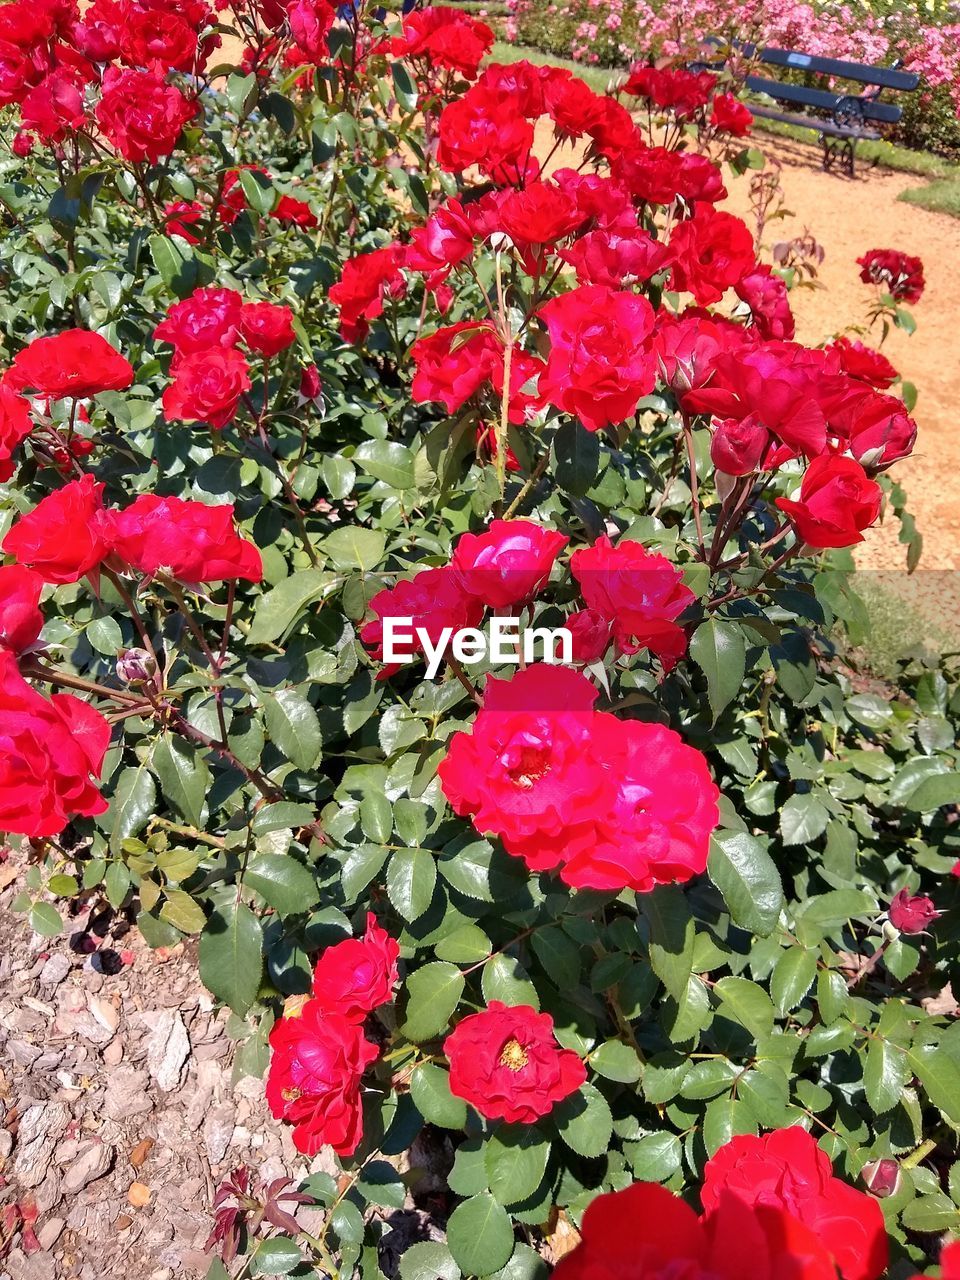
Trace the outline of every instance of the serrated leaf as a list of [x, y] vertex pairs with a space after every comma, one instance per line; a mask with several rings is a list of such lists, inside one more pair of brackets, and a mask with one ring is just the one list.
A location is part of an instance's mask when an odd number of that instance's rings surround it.
[[200, 938], [199, 951], [200, 977], [210, 991], [240, 1017], [245, 1016], [258, 995], [263, 968], [262, 951], [263, 938], [259, 920], [245, 904], [233, 902], [225, 905], [212, 913]]
[[779, 871], [763, 844], [755, 837], [746, 832], [717, 831], [713, 834], [708, 865], [708, 874], [721, 893], [734, 922], [750, 932], [763, 937], [768, 936], [776, 926], [783, 903], [783, 890]]
[[141, 765], [124, 769], [119, 778], [112, 797], [110, 813], [112, 824], [110, 850], [115, 853], [119, 851], [124, 841], [139, 833], [156, 811], [156, 788], [153, 777], [145, 766]]
[[273, 854], [265, 853], [256, 856], [248, 863], [243, 875], [244, 886], [255, 891], [271, 906], [285, 917], [306, 912], [318, 901], [319, 894], [315, 877], [308, 868], [288, 854]]
[[864, 1067], [864, 1087], [868, 1103], [877, 1114], [883, 1114], [891, 1110], [899, 1103], [903, 1088], [908, 1084], [913, 1074], [911, 1065], [903, 1049], [875, 1036], [867, 1046]]
[[310, 770], [316, 763], [322, 747], [322, 735], [316, 711], [306, 697], [298, 689], [288, 688], [275, 694], [263, 692], [262, 701], [266, 726], [271, 739], [280, 751], [299, 769]]
[[537, 1190], [544, 1175], [551, 1145], [535, 1125], [502, 1125], [488, 1138], [484, 1146], [484, 1157], [489, 1189], [501, 1205], [510, 1206], [526, 1199]]
[[454, 1210], [447, 1223], [447, 1244], [453, 1257], [465, 1275], [486, 1277], [506, 1264], [512, 1254], [514, 1246], [513, 1226], [507, 1213], [490, 1192], [484, 1192], [465, 1201]]
[[404, 920], [411, 922], [423, 915], [429, 907], [435, 890], [437, 872], [435, 859], [429, 851], [419, 848], [396, 849], [390, 860], [387, 871], [387, 892], [391, 902]]
[[781, 1014], [786, 1014], [798, 1006], [810, 989], [816, 977], [817, 969], [817, 953], [798, 946], [786, 949], [775, 965], [770, 982], [770, 993]]
[[404, 1023], [400, 1029], [402, 1034], [411, 1040], [419, 1042], [436, 1036], [446, 1028], [464, 990], [465, 981], [459, 969], [447, 962], [437, 961], [427, 964], [410, 975], [405, 983], [408, 996]]
[[819, 837], [826, 829], [830, 816], [829, 812], [821, 802], [811, 793], [800, 793], [789, 797], [781, 809], [780, 820], [780, 831], [785, 845], [806, 845]]
[[355, 524], [335, 530], [322, 541], [321, 548], [340, 571], [369, 571], [375, 568], [382, 560], [386, 545], [386, 536], [381, 530], [364, 528]]
[[746, 648], [742, 632], [737, 625], [711, 617], [697, 628], [690, 642], [689, 655], [706, 676], [709, 701], [715, 724], [724, 710], [736, 697], [742, 688], [745, 674]]
[[253, 621], [247, 636], [250, 645], [269, 644], [282, 638], [306, 607], [321, 596], [333, 579], [328, 572], [316, 568], [300, 571], [280, 582], [259, 599], [255, 605]]
[[579, 1091], [558, 1103], [550, 1114], [564, 1143], [578, 1154], [588, 1158], [595, 1158], [607, 1152], [612, 1132], [612, 1117], [609, 1106], [602, 1094], [590, 1083], [581, 1086]]
[[425, 1121], [443, 1128], [461, 1129], [466, 1125], [467, 1109], [465, 1101], [453, 1095], [450, 1090], [449, 1073], [440, 1066], [430, 1063], [421, 1063], [414, 1069], [410, 1081], [411, 1098]]
[[153, 751], [152, 764], [157, 775], [165, 798], [194, 828], [201, 825], [204, 805], [210, 782], [210, 771], [200, 752], [195, 746], [172, 734], [165, 734], [157, 743]]

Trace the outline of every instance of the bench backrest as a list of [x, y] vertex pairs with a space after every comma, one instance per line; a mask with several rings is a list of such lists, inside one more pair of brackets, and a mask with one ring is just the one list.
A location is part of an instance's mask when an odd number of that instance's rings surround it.
[[[848, 97], [841, 92], [807, 87], [751, 75], [746, 78], [745, 86], [753, 92], [766, 94], [782, 102], [787, 102], [831, 114], [836, 110], [839, 101]], [[859, 118], [893, 124], [901, 118], [902, 110], [900, 106], [880, 102], [876, 99], [852, 96], [849, 100], [852, 109]]]
[[876, 67], [854, 62], [810, 55], [801, 52], [784, 50], [770, 47], [758, 51], [754, 45], [738, 43], [738, 47], [746, 56], [771, 65], [839, 78], [892, 90], [909, 91], [916, 89], [919, 83], [919, 74], [889, 67]]

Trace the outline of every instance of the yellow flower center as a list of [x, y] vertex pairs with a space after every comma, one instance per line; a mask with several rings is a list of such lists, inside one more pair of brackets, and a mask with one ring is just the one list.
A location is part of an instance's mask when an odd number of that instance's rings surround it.
[[528, 1055], [526, 1051], [516, 1038], [511, 1038], [505, 1045], [500, 1056], [499, 1063], [514, 1072], [518, 1072], [528, 1064]]

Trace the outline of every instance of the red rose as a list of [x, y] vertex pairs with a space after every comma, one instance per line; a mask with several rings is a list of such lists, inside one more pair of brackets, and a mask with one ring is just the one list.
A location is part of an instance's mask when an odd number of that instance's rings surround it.
[[9, 371], [0, 381], [0, 478], [3, 478], [4, 467], [9, 464], [12, 475], [12, 465], [10, 461], [16, 448], [27, 438], [33, 427], [29, 404], [17, 391], [11, 383]]
[[222, 429], [234, 418], [242, 395], [251, 388], [247, 361], [241, 353], [233, 348], [212, 347], [183, 357], [175, 365], [173, 382], [163, 394], [162, 403], [166, 421], [178, 420], [204, 422], [214, 429]]
[[81, 329], [72, 329], [53, 336], [37, 338], [16, 356], [3, 381], [19, 391], [29, 391], [55, 399], [88, 397], [107, 390], [124, 390], [132, 384], [135, 376], [132, 365], [99, 334]]
[[291, 35], [298, 48], [309, 62], [320, 64], [326, 60], [329, 55], [327, 36], [332, 27], [336, 9], [325, 0], [292, 0], [287, 6], [287, 14]]
[[691, 292], [699, 305], [708, 305], [719, 301], [726, 290], [737, 283], [755, 262], [753, 236], [744, 222], [731, 214], [716, 211], [710, 205], [696, 204], [693, 217], [679, 222], [671, 233], [670, 246], [674, 259], [671, 287], [680, 292]]
[[513, 185], [525, 177], [535, 177], [538, 167], [531, 157], [535, 135], [530, 121], [518, 115], [516, 101], [512, 94], [488, 88], [481, 79], [468, 92], [448, 106], [441, 115], [438, 129], [439, 141], [437, 156], [440, 166], [450, 172], [461, 172], [476, 166], [481, 173], [499, 183]]
[[475, 80], [481, 64], [494, 40], [494, 33], [486, 24], [452, 8], [429, 7], [404, 14], [402, 36], [393, 38], [390, 49], [394, 56], [425, 60], [434, 68], [455, 71], [468, 80]]
[[175, 13], [156, 9], [144, 10], [129, 6], [121, 30], [119, 53], [122, 61], [134, 67], [151, 67], [161, 73], [173, 70], [188, 72], [193, 69], [197, 60], [198, 46], [197, 32], [180, 16]]
[[735, 284], [736, 295], [750, 307], [753, 325], [762, 339], [769, 340], [791, 340], [795, 335], [795, 322], [789, 304], [787, 287], [783, 278], [775, 273], [768, 264], [758, 265]]
[[635, 200], [653, 204], [672, 205], [679, 194], [683, 176], [683, 164], [682, 153], [661, 147], [650, 147], [637, 137], [632, 145], [615, 153], [611, 158], [611, 166], [614, 177], [627, 188]]
[[753, 121], [753, 116], [749, 108], [731, 92], [717, 94], [713, 99], [710, 123], [719, 132], [727, 133], [735, 137], [744, 137], [750, 133]]
[[555, 1104], [576, 1091], [586, 1081], [586, 1067], [575, 1052], [560, 1047], [553, 1034], [553, 1018], [526, 1005], [508, 1006], [494, 999], [484, 1011], [465, 1017], [445, 1040], [444, 1050], [450, 1065], [450, 1092], [468, 1102], [486, 1119], [531, 1124], [549, 1113]]
[[435, 272], [465, 261], [472, 253], [475, 233], [472, 219], [476, 211], [476, 204], [465, 207], [456, 198], [451, 198], [434, 211], [422, 226], [413, 230], [410, 244], [406, 246], [403, 255], [403, 265], [413, 271]]
[[668, 248], [640, 228], [622, 233], [613, 230], [596, 229], [578, 238], [571, 247], [560, 250], [558, 256], [575, 268], [579, 283], [604, 286], [613, 289], [649, 279], [670, 265], [670, 253]]
[[547, 870], [596, 843], [597, 822], [613, 811], [617, 781], [593, 748], [596, 690], [587, 678], [570, 668], [535, 663], [508, 679], [487, 678], [483, 704], [469, 732], [456, 732], [438, 769], [443, 792], [456, 814], [470, 816], [477, 832], [497, 834], [508, 852], [524, 859], [532, 870]]
[[83, 127], [86, 122], [83, 79], [74, 68], [61, 66], [51, 72], [24, 97], [21, 112], [22, 127], [46, 142], [59, 142]]
[[515, 243], [543, 246], [553, 246], [583, 223], [583, 217], [574, 202], [555, 183], [536, 181], [519, 190], [509, 190], [499, 207], [500, 226]]
[[756, 416], [752, 414], [742, 419], [733, 418], [717, 421], [712, 434], [710, 451], [712, 461], [717, 470], [733, 476], [749, 475], [759, 469], [771, 442], [770, 432]]
[[378, 923], [374, 913], [367, 913], [365, 936], [361, 939], [348, 939], [327, 948], [320, 956], [315, 967], [313, 981], [313, 994], [324, 1010], [341, 1015], [352, 1023], [361, 1023], [369, 1013], [393, 999], [393, 988], [398, 979], [397, 961], [399, 954], [399, 945]]
[[400, 269], [402, 254], [399, 246], [392, 244], [384, 248], [359, 255], [346, 261], [339, 282], [330, 289], [328, 297], [340, 310], [340, 332], [345, 341], [359, 342], [364, 340], [369, 330], [369, 322], [382, 314], [384, 298], [401, 298], [405, 291], [405, 281]]
[[361, 1028], [341, 1015], [326, 1011], [318, 999], [306, 1000], [298, 1014], [284, 1016], [274, 1026], [269, 1037], [272, 1055], [266, 1082], [266, 1098], [273, 1116], [293, 1125], [293, 1143], [302, 1154], [314, 1155], [327, 1144], [341, 1156], [352, 1156], [362, 1136], [361, 1076], [368, 1065], [378, 1057], [377, 1047], [365, 1038]]
[[650, 66], [639, 66], [633, 68], [624, 88], [627, 93], [645, 98], [664, 109], [673, 110], [681, 120], [689, 118], [706, 105], [717, 82], [716, 77], [708, 72], [695, 73], [684, 68], [657, 68]]
[[307, 403], [312, 403], [318, 407], [322, 407], [322, 384], [318, 369], [314, 363], [303, 368], [298, 391], [298, 402], [301, 406]]
[[292, 344], [296, 339], [293, 323], [293, 313], [288, 306], [266, 302], [244, 303], [240, 315], [240, 333], [248, 348], [267, 359], [271, 359]]
[[67, 694], [54, 694], [48, 701], [32, 689], [20, 676], [14, 654], [0, 647], [0, 831], [38, 838], [60, 834], [74, 816], [97, 816], [108, 807], [92, 779], [99, 777], [112, 732], [106, 720], [86, 702]]
[[43, 626], [43, 616], [38, 606], [44, 582], [41, 576], [19, 565], [0, 566], [0, 651], [5, 649], [18, 654], [31, 647], [39, 636]]
[[[451, 415], [489, 383], [499, 399], [503, 395], [504, 349], [500, 339], [489, 322], [465, 321], [439, 330], [415, 343], [411, 352], [416, 369], [411, 388], [413, 399], [420, 403], [433, 400], [442, 402]], [[523, 391], [525, 386], [542, 376], [543, 366], [541, 360], [514, 346], [511, 359], [509, 421], [522, 425], [530, 409], [542, 405], [540, 394]]]
[[622, 1190], [597, 1196], [589, 1205], [582, 1221], [580, 1242], [554, 1269], [552, 1280], [749, 1280], [836, 1280], [833, 1263], [812, 1232], [781, 1209], [763, 1203], [749, 1208], [734, 1197], [724, 1197], [715, 1211], [701, 1219], [682, 1199], [658, 1184], [636, 1183]]
[[941, 914], [929, 897], [918, 895], [913, 897], [905, 887], [899, 891], [891, 901], [888, 914], [890, 922], [900, 933], [913, 934], [925, 932]]
[[183, 128], [196, 114], [196, 105], [186, 99], [177, 88], [164, 82], [163, 78], [151, 72], [135, 70], [120, 70], [112, 66], [104, 73], [102, 94], [95, 113], [99, 125], [104, 135], [122, 157], [134, 163], [157, 163], [172, 152]]
[[751, 1206], [766, 1205], [783, 1209], [810, 1229], [834, 1260], [844, 1280], [875, 1280], [887, 1269], [888, 1243], [883, 1214], [877, 1201], [834, 1176], [830, 1160], [806, 1130], [794, 1127], [778, 1130], [761, 1137], [736, 1136], [719, 1149], [706, 1163], [701, 1198], [708, 1216], [717, 1208], [726, 1194], [732, 1194]]
[[42, 499], [33, 510], [17, 519], [3, 541], [3, 549], [20, 563], [34, 569], [47, 583], [60, 584], [77, 581], [96, 567], [110, 553], [102, 502], [103, 485], [97, 483], [92, 475], [87, 474]]
[[262, 577], [261, 556], [255, 545], [238, 534], [234, 526], [232, 504], [209, 506], [201, 502], [144, 493], [123, 511], [108, 514], [108, 528], [113, 548], [122, 560], [142, 574], [151, 575], [162, 572], [184, 583], [193, 584], [242, 579], [258, 582]]
[[832, 420], [831, 424], [840, 436], [846, 438], [851, 452], [864, 467], [877, 468], [886, 467], [911, 453], [917, 438], [917, 424], [907, 412], [902, 400], [894, 396], [869, 391], [849, 398], [843, 408]]
[[586, 665], [601, 661], [612, 640], [612, 626], [610, 621], [597, 611], [592, 609], [582, 609], [570, 614], [566, 619], [564, 625], [571, 636], [573, 662]]
[[119, 55], [123, 31], [128, 18], [128, 6], [120, 0], [94, 0], [84, 11], [82, 21], [73, 24], [71, 35], [75, 47], [92, 62], [101, 63], [111, 62]]
[[920, 300], [925, 288], [923, 265], [920, 259], [895, 250], [873, 249], [856, 261], [861, 267], [860, 279], [866, 283], [872, 283], [886, 291], [898, 302], [916, 303]]
[[591, 547], [577, 550], [571, 558], [571, 571], [578, 582], [586, 605], [608, 620], [613, 625], [614, 636], [620, 653], [636, 653], [645, 646], [660, 657], [668, 670], [686, 650], [685, 634], [675, 620], [696, 598], [683, 583], [681, 572], [661, 554], [646, 551], [640, 543], [621, 538], [615, 547], [604, 534]]
[[705, 757], [666, 726], [621, 719], [607, 713], [595, 714], [590, 749], [612, 774], [617, 789], [611, 810], [598, 822], [593, 840], [565, 860], [559, 873], [563, 882], [575, 888], [651, 891], [659, 883], [684, 882], [706, 870], [710, 838], [719, 821], [719, 792], [710, 775]]
[[566, 536], [530, 520], [493, 520], [483, 534], [464, 533], [458, 542], [450, 565], [463, 590], [491, 609], [500, 609], [530, 602], [545, 585], [557, 556], [570, 540]]
[[801, 539], [815, 548], [847, 547], [863, 540], [861, 531], [872, 525], [879, 516], [882, 495], [879, 485], [868, 477], [861, 464], [853, 459], [840, 456], [820, 455], [811, 462], [802, 478], [799, 501], [778, 498], [775, 504], [791, 518]]
[[200, 238], [189, 229], [203, 222], [206, 216], [206, 209], [199, 202], [178, 200], [165, 205], [163, 212], [165, 230], [168, 235], [177, 235], [193, 245], [201, 243]]
[[237, 291], [227, 288], [209, 287], [196, 290], [191, 296], [169, 307], [166, 318], [155, 328], [154, 337], [173, 346], [179, 356], [205, 351], [214, 346], [232, 347], [237, 341], [242, 312], [244, 305], [242, 297]]
[[281, 196], [271, 215], [278, 221], [284, 224], [295, 225], [305, 229], [309, 229], [318, 226], [318, 220], [308, 203], [285, 194]]
[[656, 371], [648, 340], [653, 328], [653, 311], [644, 297], [599, 286], [583, 286], [550, 301], [539, 310], [550, 335], [551, 347], [546, 369], [540, 380], [540, 394], [562, 411], [578, 417], [588, 430], [596, 431], [625, 420], [635, 413], [639, 399], [653, 389]]
[[715, 204], [726, 197], [727, 191], [723, 184], [721, 171], [708, 157], [692, 152], [675, 153], [677, 157], [676, 186], [678, 195], [689, 204], [700, 202]]
[[[396, 648], [422, 653], [422, 646], [416, 635], [416, 628], [424, 628], [435, 646], [446, 628], [455, 631], [477, 626], [483, 617], [483, 605], [466, 593], [450, 566], [422, 570], [410, 580], [404, 580], [376, 594], [370, 601], [370, 608], [378, 617], [363, 626], [360, 633], [362, 642], [377, 660], [383, 661], [384, 618], [410, 618], [413, 633], [408, 642], [398, 636]], [[399, 664], [391, 663], [379, 676], [384, 678], [399, 669]]]
[[897, 381], [900, 375], [890, 361], [880, 352], [867, 346], [858, 340], [853, 340], [840, 336], [825, 348], [827, 352], [836, 355], [844, 372], [851, 377], [867, 383], [874, 388], [882, 390], [887, 388]]
[[743, 328], [698, 309], [689, 309], [678, 315], [662, 310], [657, 313], [653, 343], [661, 378], [683, 402], [687, 391], [704, 386], [712, 379], [716, 359], [721, 355], [739, 350], [750, 339]]

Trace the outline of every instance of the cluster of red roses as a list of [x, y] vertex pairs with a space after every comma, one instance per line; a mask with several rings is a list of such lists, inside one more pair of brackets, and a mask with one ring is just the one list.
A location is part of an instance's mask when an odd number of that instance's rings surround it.
[[[524, 292], [535, 301], [512, 333], [503, 314], [466, 319], [421, 338], [412, 348], [414, 400], [440, 402], [451, 415], [471, 402], [488, 421], [496, 415], [509, 360], [508, 415], [514, 425], [529, 422], [552, 406], [595, 431], [628, 421], [657, 384], [672, 391], [683, 414], [708, 416], [716, 469], [736, 477], [772, 472], [793, 458], [811, 462], [797, 499], [781, 503], [804, 541], [819, 547], [852, 545], [878, 516], [881, 493], [871, 475], [910, 453], [917, 429], [900, 398], [884, 393], [898, 375], [884, 356], [845, 339], [815, 351], [793, 342], [794, 325], [782, 276], [756, 261], [752, 235], [742, 220], [713, 208], [725, 193], [719, 169], [702, 154], [648, 145], [627, 109], [613, 97], [598, 95], [564, 70], [521, 63], [488, 66], [473, 87], [440, 115], [438, 159], [449, 171], [477, 170], [496, 185], [475, 199], [448, 198], [409, 238], [348, 260], [331, 298], [339, 308], [344, 338], [359, 342], [388, 300], [403, 296], [410, 274], [420, 275], [443, 313], [476, 270], [475, 256], [489, 247], [531, 278]], [[714, 78], [647, 69], [632, 76], [633, 88], [684, 114], [703, 108]], [[533, 155], [534, 121], [549, 117], [558, 142], [587, 137], [592, 158], [604, 173], [561, 168], [545, 179]], [[655, 310], [638, 290], [653, 280], [694, 299], [685, 311]], [[750, 311], [746, 325], [706, 311], [730, 289]], [[906, 258], [891, 252], [880, 256], [907, 295]], [[578, 287], [541, 301], [567, 265], [575, 271]]]
[[896, 250], [872, 249], [856, 260], [861, 269], [860, 279], [867, 283], [872, 283], [891, 295], [896, 302], [917, 303], [924, 292], [925, 282], [922, 261], [918, 258]]
[[247, 303], [235, 289], [211, 287], [198, 289], [188, 298], [172, 306], [153, 336], [175, 348], [170, 370], [174, 380], [162, 395], [165, 419], [202, 422], [221, 430], [235, 415], [242, 396], [251, 388], [248, 359], [239, 348], [240, 343], [266, 363], [295, 342], [292, 310], [285, 305], [266, 302]]
[[427, 7], [404, 14], [401, 34], [390, 41], [390, 52], [395, 57], [402, 57], [409, 61], [421, 88], [432, 97], [441, 96], [452, 91], [458, 79], [475, 80], [481, 63], [495, 40], [494, 33], [487, 24], [451, 7]]
[[[163, 209], [167, 234], [180, 236], [190, 244], [201, 244], [215, 221], [224, 226], [231, 226], [249, 206], [241, 181], [241, 173], [248, 172], [269, 176], [269, 171], [262, 166], [245, 165], [238, 168], [227, 170], [223, 177], [215, 204], [211, 206], [198, 200], [169, 202]], [[299, 227], [305, 231], [317, 226], [318, 220], [309, 203], [282, 192], [268, 215], [282, 225]]]
[[397, 977], [398, 944], [380, 927], [372, 913], [368, 915], [363, 939], [348, 939], [325, 949], [315, 967], [311, 998], [288, 1001], [289, 1011], [274, 1026], [270, 1035], [272, 1054], [266, 1085], [266, 1098], [274, 1116], [292, 1124], [294, 1143], [301, 1152], [312, 1156], [327, 1144], [343, 1157], [353, 1154], [362, 1136], [361, 1078], [380, 1053], [378, 1047], [364, 1035], [364, 1023], [370, 1013], [391, 1000]]
[[650, 106], [672, 114], [680, 122], [689, 121], [704, 113], [707, 106], [711, 106], [709, 124], [715, 131], [739, 138], [746, 136], [751, 129], [753, 117], [748, 107], [729, 91], [717, 92], [718, 78], [709, 72], [695, 72], [682, 68], [659, 68], [642, 64], [631, 69], [631, 73], [623, 88], [623, 92], [645, 100]]
[[[682, 1200], [661, 1186], [642, 1182], [592, 1201], [583, 1219], [580, 1245], [555, 1267], [555, 1280], [665, 1280], [666, 1276], [698, 1280], [836, 1280], [838, 1272], [842, 1280], [877, 1280], [887, 1267], [888, 1247], [883, 1215], [877, 1201], [834, 1176], [829, 1159], [805, 1130], [795, 1127], [772, 1132], [764, 1137], [736, 1136], [707, 1160], [701, 1196], [704, 1212], [700, 1217]], [[960, 1246], [950, 1246], [943, 1252], [944, 1280], [960, 1277]]]

